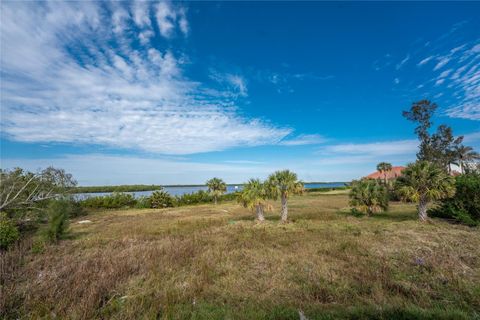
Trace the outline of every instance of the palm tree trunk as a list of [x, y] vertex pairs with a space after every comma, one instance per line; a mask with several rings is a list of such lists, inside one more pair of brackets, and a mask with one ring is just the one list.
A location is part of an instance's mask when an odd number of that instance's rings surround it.
[[460, 166], [461, 174], [464, 174], [463, 161], [460, 161]]
[[427, 202], [425, 199], [421, 198], [418, 205], [418, 212], [420, 221], [425, 222], [427, 219], [428, 218], [427, 213]]
[[256, 209], [257, 217], [257, 218], [259, 222], [263, 222], [265, 220], [263, 210], [263, 206], [261, 205], [257, 205]]
[[281, 201], [282, 206], [281, 217], [281, 221], [283, 222], [287, 222], [288, 213], [288, 209], [287, 198], [286, 194], [282, 194]]
[[214, 204], [217, 205], [217, 197], [215, 194], [214, 199]]

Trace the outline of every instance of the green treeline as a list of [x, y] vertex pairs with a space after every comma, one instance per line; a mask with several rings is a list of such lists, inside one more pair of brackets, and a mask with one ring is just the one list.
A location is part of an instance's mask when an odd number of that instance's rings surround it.
[[[109, 195], [103, 196], [91, 197], [78, 201], [79, 205], [84, 208], [101, 209], [134, 208], [161, 208], [174, 207], [197, 204], [210, 203], [214, 202], [214, 196], [208, 192], [202, 190], [192, 193], [188, 193], [178, 196], [173, 196], [161, 189], [156, 191], [155, 191], [149, 196], [144, 196], [136, 198], [131, 194], [115, 192]], [[237, 197], [237, 193], [230, 193], [218, 196], [218, 201], [232, 201]]]
[[[70, 189], [70, 193], [91, 193], [124, 192], [130, 192], [149, 191], [162, 190], [163, 187], [204, 187], [205, 185], [154, 185], [147, 185], [139, 184], [137, 185], [97, 186], [77, 186]], [[345, 189], [345, 187], [334, 187], [330, 188], [310, 188], [305, 191], [312, 192], [324, 192], [334, 190]], [[327, 184], [329, 183], [310, 182], [304, 184]], [[229, 186], [241, 186], [244, 184], [226, 184]]]
[[107, 186], [80, 186], [69, 189], [71, 193], [90, 193], [111, 192], [127, 192], [150, 191], [163, 189], [161, 185], [145, 185], [142, 184], [138, 185], [129, 185]]

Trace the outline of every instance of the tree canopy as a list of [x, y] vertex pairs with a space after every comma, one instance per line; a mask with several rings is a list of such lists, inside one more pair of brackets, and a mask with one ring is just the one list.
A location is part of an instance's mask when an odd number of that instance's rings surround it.
[[52, 199], [68, 192], [70, 188], [74, 187], [76, 183], [71, 174], [67, 173], [62, 169], [58, 169], [49, 167], [36, 173], [34, 173], [18, 168], [11, 170], [0, 170], [0, 211], [10, 212], [21, 209], [25, 210], [37, 208], [37, 205], [47, 200]]

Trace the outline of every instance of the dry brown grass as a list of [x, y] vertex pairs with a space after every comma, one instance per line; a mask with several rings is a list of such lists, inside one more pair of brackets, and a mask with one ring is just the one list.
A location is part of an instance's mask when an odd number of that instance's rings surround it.
[[72, 223], [70, 239], [61, 241], [59, 245], [46, 247], [44, 253], [32, 253], [30, 241], [25, 241], [22, 246], [2, 256], [2, 313], [9, 318], [22, 317], [26, 318], [117, 319], [191, 318], [205, 319], [298, 318], [298, 310], [302, 310], [310, 318], [363, 318], [376, 317], [390, 318], [400, 314], [412, 317], [469, 318], [480, 313], [480, 230], [435, 220], [426, 224], [417, 223], [413, 205], [393, 204], [390, 212], [368, 218], [351, 216], [347, 208], [348, 198], [343, 194], [308, 194], [290, 201], [290, 224], [279, 224], [277, 213], [268, 214], [266, 223], [254, 223], [252, 214], [234, 203], [155, 210], [135, 210], [107, 211], [90, 215], [91, 224]]

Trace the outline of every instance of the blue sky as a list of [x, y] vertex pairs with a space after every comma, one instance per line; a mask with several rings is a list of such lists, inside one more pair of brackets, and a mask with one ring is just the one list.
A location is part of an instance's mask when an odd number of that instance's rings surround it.
[[2, 1], [0, 29], [1, 43], [1, 168], [18, 166], [33, 170], [50, 165], [61, 167], [74, 174], [81, 185], [150, 183], [167, 184], [201, 183], [213, 176], [219, 176], [231, 183], [242, 182], [251, 177], [265, 177], [275, 169], [291, 168], [305, 181], [347, 181], [371, 173], [380, 160], [402, 165], [414, 160], [417, 145], [412, 126], [400, 115], [413, 101], [428, 98], [440, 105], [434, 121], [452, 126], [455, 134], [465, 135], [466, 145], [480, 146], [480, 3], [426, 2], [418, 3], [270, 2], [17, 2]]

